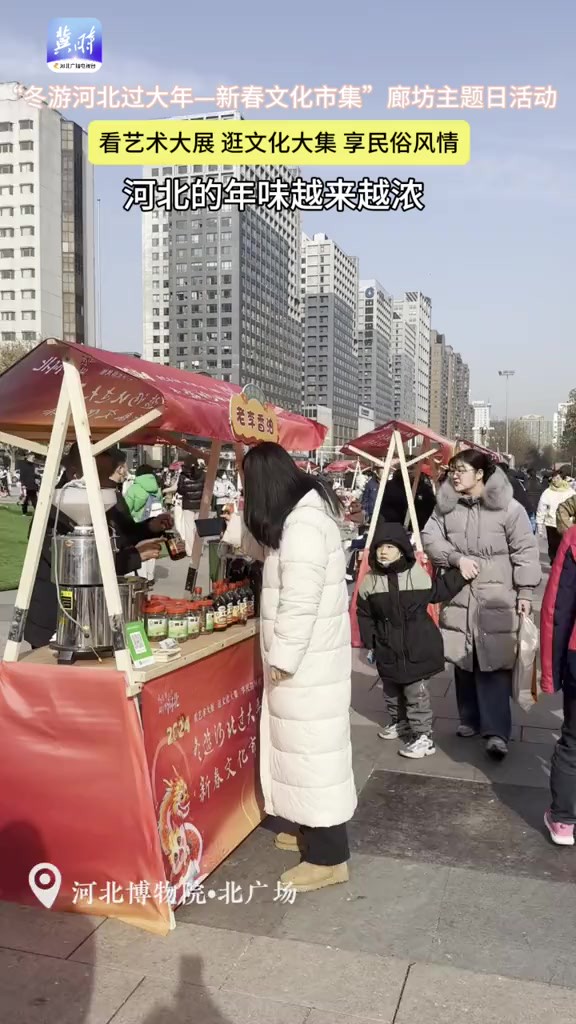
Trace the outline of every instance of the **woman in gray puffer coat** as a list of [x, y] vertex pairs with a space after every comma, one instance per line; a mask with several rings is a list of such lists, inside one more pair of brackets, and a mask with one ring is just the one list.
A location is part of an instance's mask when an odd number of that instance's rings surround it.
[[439, 489], [436, 508], [423, 533], [422, 539], [426, 553], [437, 568], [456, 566], [471, 583], [443, 608], [440, 618], [447, 660], [455, 665], [456, 694], [461, 725], [458, 730], [459, 736], [470, 737], [479, 733], [486, 738], [486, 751], [497, 760], [507, 756], [511, 727], [511, 677], [516, 655], [519, 614], [530, 614], [534, 591], [541, 579], [539, 551], [526, 511], [513, 497], [512, 487], [505, 474], [483, 453], [467, 449], [450, 460], [449, 478]]

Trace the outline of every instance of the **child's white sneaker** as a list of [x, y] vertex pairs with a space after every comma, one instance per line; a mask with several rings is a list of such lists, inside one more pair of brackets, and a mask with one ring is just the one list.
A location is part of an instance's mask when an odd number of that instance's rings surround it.
[[389, 740], [408, 739], [410, 735], [410, 728], [407, 721], [401, 721], [397, 723], [391, 723], [382, 730], [378, 732], [378, 737], [384, 740]]
[[421, 735], [416, 737], [406, 744], [407, 745], [398, 752], [401, 756], [414, 759], [419, 759], [428, 756], [433, 755], [436, 751], [432, 738], [426, 735]]

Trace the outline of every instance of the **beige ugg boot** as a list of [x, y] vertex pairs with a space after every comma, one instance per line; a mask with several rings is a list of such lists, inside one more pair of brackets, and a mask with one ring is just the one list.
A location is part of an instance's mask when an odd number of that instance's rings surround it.
[[284, 851], [299, 852], [301, 848], [299, 844], [301, 839], [301, 835], [295, 835], [284, 832], [280, 832], [276, 836], [274, 841], [277, 848]]
[[282, 874], [280, 881], [282, 886], [294, 888], [298, 892], [310, 892], [328, 886], [347, 882], [349, 878], [348, 864], [345, 862], [335, 866], [326, 866], [311, 864], [304, 861], [298, 865]]

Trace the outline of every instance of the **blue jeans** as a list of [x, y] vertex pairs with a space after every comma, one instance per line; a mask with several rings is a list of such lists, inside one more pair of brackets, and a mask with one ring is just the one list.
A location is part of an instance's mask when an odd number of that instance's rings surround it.
[[536, 515], [535, 513], [529, 513], [529, 518], [533, 533], [536, 534], [537, 530]]

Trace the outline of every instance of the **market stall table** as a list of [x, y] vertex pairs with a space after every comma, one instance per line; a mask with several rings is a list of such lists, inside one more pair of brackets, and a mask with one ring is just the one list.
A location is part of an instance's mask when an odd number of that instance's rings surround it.
[[[262, 676], [257, 620], [183, 642], [177, 660], [137, 668], [127, 650], [119, 591], [94, 456], [117, 442], [188, 444], [193, 437], [211, 441], [200, 515], [207, 517], [222, 441], [241, 445], [272, 438], [292, 449], [311, 450], [321, 444], [326, 430], [312, 421], [260, 403], [234, 386], [117, 354], [57, 342], [44, 343], [0, 377], [0, 438], [46, 455], [46, 464], [4, 659], [0, 664], [0, 724], [3, 740], [0, 768], [0, 899], [78, 912], [113, 916], [164, 935], [174, 924], [173, 908], [229, 854], [261, 820], [263, 812], [258, 780], [257, 738]], [[20, 655], [25, 620], [66, 439], [77, 437], [114, 643], [111, 656], [60, 667], [48, 647]], [[198, 565], [201, 542], [192, 555]]]

